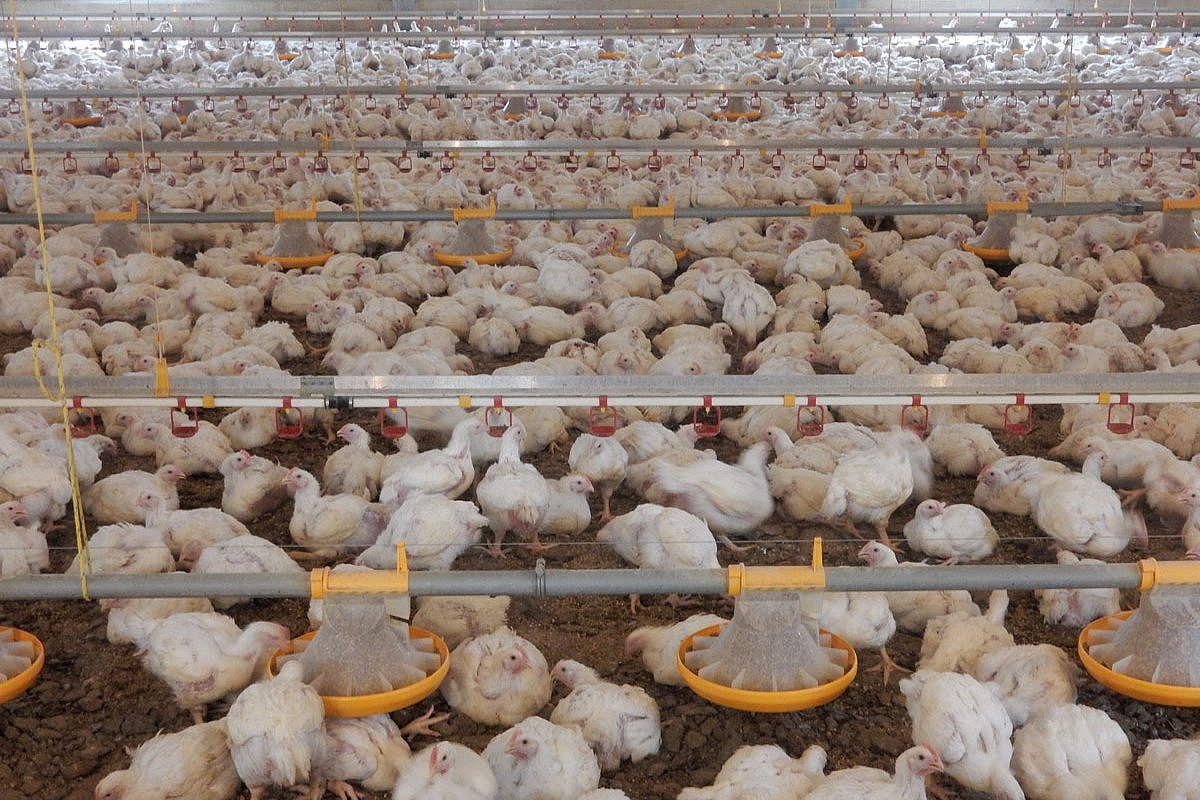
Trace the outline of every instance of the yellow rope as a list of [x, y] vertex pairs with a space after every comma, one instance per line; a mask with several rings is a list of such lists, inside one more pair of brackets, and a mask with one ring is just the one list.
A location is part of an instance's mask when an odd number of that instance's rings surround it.
[[[348, 128], [351, 147], [349, 162], [352, 174], [352, 185], [354, 196], [354, 209], [361, 236], [364, 240], [364, 249], [366, 249], [366, 236], [361, 218], [362, 206], [360, 187], [359, 172], [357, 168], [357, 147], [355, 126], [351, 115], [347, 113]], [[350, 50], [347, 42], [343, 38], [344, 46], [343, 52], [345, 57], [339, 69], [343, 87], [346, 93], [346, 110], [350, 111], [350, 77], [349, 72]], [[345, 33], [345, 25], [344, 4], [339, 0], [339, 11], [343, 12], [342, 17], [342, 28]]]
[[46, 245], [46, 233], [31, 123], [31, 116], [16, 16], [15, 0], [9, 0], [9, 17], [14, 45], [14, 51], [28, 159], [31, 167], [32, 190], [38, 226], [43, 277], [50, 317], [51, 341], [50, 349], [53, 354], [58, 383], [58, 395], [53, 397], [42, 382], [39, 358], [38, 342], [33, 342], [34, 374], [45, 395], [60, 404], [73, 511], [82, 598], [90, 600], [87, 585], [87, 577], [92, 567], [72, 438], [72, 432], [62, 359], [61, 342], [57, 324], [54, 295], [49, 266], [49, 257]]

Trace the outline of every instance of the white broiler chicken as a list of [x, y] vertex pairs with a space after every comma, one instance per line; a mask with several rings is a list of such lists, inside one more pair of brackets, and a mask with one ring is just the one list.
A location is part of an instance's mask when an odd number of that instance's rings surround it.
[[981, 471], [977, 477], [978, 482], [973, 497], [974, 504], [987, 511], [1026, 516], [1032, 514], [1032, 507], [1024, 488], [1029, 484], [1037, 484], [1050, 476], [1066, 474], [1070, 469], [1058, 462], [1031, 456], [1006, 456], [996, 461]]
[[231, 706], [227, 718], [231, 753], [238, 775], [250, 790], [251, 800], [262, 798], [269, 787], [280, 786], [287, 788], [304, 786], [304, 796], [310, 800], [317, 800], [324, 794], [325, 783], [319, 772], [325, 751], [324, 712], [323, 702], [315, 690], [303, 682], [303, 665], [298, 661], [285, 662], [273, 679], [246, 687]]
[[140, 745], [132, 753], [131, 762], [128, 768], [109, 773], [95, 786], [95, 800], [149, 800], [153, 798], [188, 798], [192, 800], [233, 800], [242, 785], [230, 754], [226, 720], [222, 720], [194, 725], [176, 733], [160, 733]]
[[140, 495], [136, 501], [139, 506], [145, 509], [145, 525], [160, 532], [166, 545], [178, 557], [187, 545], [194, 542], [205, 545], [228, 540], [240, 536], [249, 535], [249, 531], [242, 522], [218, 509], [206, 507], [168, 511], [161, 495], [147, 492]]
[[[158, 530], [128, 523], [120, 523], [101, 527], [88, 540], [89, 563], [90, 571], [97, 573], [115, 573], [146, 574], [170, 572], [175, 569], [174, 557], [164, 542], [162, 534]], [[65, 570], [65, 574], [79, 574], [81, 557], [77, 554]]]
[[1049, 644], [1035, 645], [1015, 645], [998, 648], [987, 653], [977, 662], [972, 674], [979, 682], [995, 684], [998, 688], [997, 694], [1016, 727], [1024, 725], [1026, 721], [1054, 705], [1069, 704], [1075, 701], [1079, 672], [1064, 650]]
[[629, 459], [627, 452], [620, 442], [611, 437], [600, 437], [585, 433], [579, 436], [573, 444], [568, 456], [568, 464], [571, 470], [586, 477], [600, 493], [603, 505], [600, 521], [605, 522], [611, 519], [610, 504], [612, 495], [624, 479]]
[[998, 800], [1024, 800], [1024, 795], [1010, 768], [1013, 749], [1010, 739], [1013, 728], [1011, 719], [993, 692], [970, 676], [924, 669], [899, 683], [912, 723], [912, 738], [928, 744], [941, 756], [947, 774], [966, 787], [988, 793]]
[[[930, 620], [958, 612], [966, 616], [980, 616], [980, 611], [968, 592], [960, 590], [941, 590], [937, 591], [898, 591], [885, 593], [898, 627], [908, 633], [923, 633]], [[869, 542], [859, 551], [859, 558], [873, 567], [925, 568], [929, 566], [919, 562], [898, 562], [895, 552], [881, 542]]]
[[213, 604], [206, 598], [122, 598], [100, 600], [100, 608], [107, 613], [106, 637], [111, 644], [133, 644], [136, 636], [146, 629], [146, 620], [163, 619], [176, 613], [199, 612], [213, 612]]
[[974, 476], [1004, 455], [988, 429], [975, 423], [948, 423], [934, 426], [924, 441], [935, 463], [942, 466], [951, 475], [959, 476], [968, 475]]
[[483, 751], [483, 756], [491, 766], [500, 788], [497, 800], [575, 800], [580, 794], [599, 787], [600, 771], [596, 757], [581, 733], [574, 728], [556, 725], [539, 717], [529, 717], [494, 737]]
[[1200, 738], [1167, 740], [1161, 739], [1148, 740], [1144, 754], [1136, 762], [1142, 768], [1143, 782], [1150, 791], [1152, 800], [1200, 800]]
[[355, 559], [355, 563], [375, 569], [395, 569], [397, 562], [396, 544], [404, 542], [410, 569], [449, 570], [454, 560], [471, 546], [479, 543], [482, 531], [489, 523], [472, 501], [452, 500], [442, 494], [419, 494], [411, 496], [394, 512], [376, 541]]
[[1081, 705], [1065, 704], [1041, 710], [1023, 727], [1016, 731], [1013, 744], [1012, 769], [1030, 800], [1055, 800], [1066, 797], [1099, 800], [1123, 800], [1127, 784], [1127, 770], [1132, 760], [1132, 753], [1128, 737], [1119, 724], [1101, 710]]
[[501, 450], [497, 462], [488, 468], [487, 472], [476, 488], [476, 499], [487, 518], [495, 536], [491, 551], [495, 556], [502, 556], [501, 545], [506, 534], [510, 529], [530, 539], [533, 550], [545, 549], [538, 538], [541, 523], [549, 509], [550, 496], [547, 482], [536, 468], [520, 461], [520, 449], [525, 436], [524, 427], [513, 426], [506, 429], [501, 439]]
[[39, 528], [20, 524], [28, 515], [21, 501], [11, 501], [0, 505], [0, 578], [34, 574], [38, 574], [49, 568], [50, 562], [48, 544], [45, 536]]
[[831, 773], [809, 793], [803, 796], [817, 800], [926, 800], [926, 775], [945, 770], [945, 766], [938, 752], [931, 745], [925, 744], [910, 748], [896, 758], [894, 774], [872, 768], [856, 767]]
[[725, 761], [710, 787], [684, 787], [676, 800], [753, 800], [757, 798], [777, 798], [804, 797], [824, 780], [824, 771], [828, 754], [818, 745], [811, 745], [799, 758], [791, 758], [779, 745], [742, 745]]
[[[194, 574], [259, 574], [298, 573], [304, 571], [284, 549], [261, 537], [247, 534], [221, 541], [204, 544], [194, 539], [184, 546], [179, 555], [179, 566], [187, 569]], [[215, 607], [224, 609], [253, 598], [246, 596], [215, 596], [211, 598]]]
[[846, 525], [858, 536], [853, 522], [860, 521], [874, 525], [876, 536], [890, 547], [887, 525], [893, 512], [914, 493], [914, 476], [911, 464], [900, 437], [908, 434], [900, 434], [886, 439], [875, 447], [847, 453], [840, 458], [830, 480], [829, 487], [822, 506], [822, 514], [829, 520], [844, 518]]
[[165, 465], [174, 465], [183, 475], [217, 474], [224, 459], [233, 452], [233, 447], [227, 436], [211, 423], [201, 420], [196, 425], [194, 433], [187, 437], [176, 436], [168, 425], [153, 421], [142, 422], [143, 435], [155, 444], [156, 465], [160, 468]]
[[550, 721], [556, 724], [577, 729], [594, 751], [602, 771], [614, 771], [625, 758], [635, 764], [659, 751], [661, 743], [661, 733], [658, 704], [642, 688], [627, 684], [619, 685], [602, 680], [596, 671], [574, 660], [560, 660], [552, 669], [551, 676], [569, 689], [570, 693], [557, 704], [550, 716]]
[[212, 613], [178, 613], [160, 620], [146, 620], [142, 630], [135, 632], [134, 640], [144, 666], [152, 673], [167, 683], [181, 707], [190, 712], [197, 723], [203, 721], [205, 706], [230, 693], [241, 690], [265, 672], [266, 662], [270, 655], [289, 641], [288, 628], [269, 622], [253, 622], [243, 630], [227, 615]]
[[494, 631], [465, 640], [451, 654], [449, 673], [441, 687], [442, 694], [452, 708], [478, 722], [491, 725], [513, 724], [540, 710], [550, 699], [552, 683], [547, 662], [538, 648], [505, 626]]
[[276, 509], [287, 500], [288, 494], [282, 483], [288, 472], [286, 468], [260, 456], [254, 456], [244, 450], [230, 454], [222, 463], [220, 470], [224, 479], [221, 503], [221, 509], [231, 516], [243, 522], [250, 522]]
[[[719, 569], [715, 540], [707, 524], [698, 517], [680, 509], [645, 503], [628, 513], [614, 518], [597, 533], [597, 541], [609, 544], [621, 557], [643, 569], [667, 570], [680, 569]], [[630, 598], [632, 612], [636, 613], [641, 607], [640, 596], [634, 593]], [[672, 595], [667, 602], [677, 606], [681, 600]]]
[[464, 640], [492, 632], [507, 624], [507, 612], [512, 599], [507, 596], [448, 596], [422, 596], [416, 599], [417, 608], [411, 620], [413, 626], [436, 633], [443, 638], [449, 648], [454, 649]]
[[[1091, 588], [1087, 589], [1047, 589], [1034, 591], [1042, 617], [1049, 624], [1080, 628], [1100, 617], [1120, 612], [1120, 590], [1113, 588]], [[1057, 562], [1064, 565], [1079, 564], [1102, 565], [1103, 561], [1088, 558], [1082, 559], [1069, 550], [1060, 550], [1056, 557]]]
[[820, 614], [818, 618], [819, 627], [840, 637], [857, 649], [879, 649], [884, 682], [889, 682], [892, 670], [898, 668], [887, 653], [886, 644], [896, 632], [897, 625], [886, 596], [875, 592], [823, 592]]
[[391, 790], [411, 756], [411, 751], [400, 728], [388, 714], [377, 714], [366, 717], [329, 717], [324, 721], [325, 735], [319, 774], [330, 782], [326, 790], [345, 800], [356, 800], [360, 796], [349, 783], [355, 783], [372, 792], [386, 792]]
[[471, 457], [470, 436], [483, 429], [477, 417], [467, 417], [456, 424], [446, 448], [424, 451], [401, 459], [399, 465], [383, 480], [379, 495], [380, 502], [388, 504], [400, 504], [413, 494], [443, 494], [452, 500], [458, 497], [469, 488], [475, 477], [475, 469]]
[[1123, 551], [1133, 537], [1145, 546], [1145, 524], [1138, 512], [1124, 512], [1118, 494], [1101, 480], [1101, 472], [1109, 457], [1104, 452], [1098, 451], [1088, 455], [1081, 472], [1056, 475], [1025, 483], [1021, 491], [1030, 504], [1033, 518], [1039, 528], [1065, 549], [1101, 557], [1111, 556]]
[[959, 611], [929, 621], [926, 626], [921, 646], [919, 668], [928, 671], [955, 671], [971, 674], [980, 660], [988, 652], [1015, 644], [1013, 638], [1003, 624], [1009, 601], [1007, 591], [997, 590], [990, 593], [988, 609], [982, 617]]
[[582, 533], [591, 523], [591, 512], [587, 496], [594, 490], [592, 482], [582, 474], [572, 473], [561, 477], [558, 481], [547, 481], [550, 497], [549, 507], [541, 525], [542, 532], [549, 535], [572, 536]]
[[953, 564], [962, 561], [973, 561], [985, 558], [993, 553], [998, 542], [998, 536], [986, 514], [971, 504], [947, 504], [938, 500], [930, 499], [919, 503], [913, 519], [904, 526], [905, 541], [914, 550], [942, 558], [944, 564]]
[[381, 480], [381, 470], [386, 456], [372, 450], [370, 446], [370, 434], [359, 425], [349, 423], [341, 427], [337, 432], [338, 437], [348, 443], [327, 458], [322, 471], [322, 482], [326, 492], [333, 494], [348, 493], [357, 494], [370, 501], [379, 495]]
[[129, 470], [108, 476], [96, 482], [83, 496], [85, 507], [96, 521], [102, 523], [114, 523], [118, 522], [141, 523], [145, 521], [146, 509], [137, 505], [138, 498], [145, 492], [162, 498], [168, 511], [178, 510], [179, 506], [177, 483], [186, 476], [177, 468], [171, 465], [165, 465], [152, 474], [139, 470]]
[[625, 642], [625, 655], [641, 655], [644, 667], [651, 672], [655, 681], [663, 685], [680, 686], [685, 685], [677, 667], [677, 654], [680, 645], [685, 638], [705, 628], [726, 623], [728, 620], [713, 614], [696, 614], [672, 625], [639, 627], [627, 635]]
[[295, 505], [289, 525], [289, 532], [296, 543], [318, 557], [333, 558], [348, 550], [372, 545], [387, 524], [391, 509], [383, 504], [373, 504], [356, 494], [321, 495], [320, 487], [312, 473], [294, 467], [286, 473], [282, 483], [294, 497]]
[[680, 508], [704, 520], [713, 533], [724, 536], [753, 533], [772, 513], [774, 505], [766, 475], [765, 464], [770, 452], [770, 446], [760, 441], [743, 452], [734, 466], [717, 460], [705, 459], [679, 465], [664, 464], [662, 468], [654, 469], [642, 493], [648, 500]]
[[400, 771], [391, 795], [391, 800], [496, 800], [499, 787], [488, 762], [481, 756], [463, 745], [451, 742], [440, 742], [414, 754]]

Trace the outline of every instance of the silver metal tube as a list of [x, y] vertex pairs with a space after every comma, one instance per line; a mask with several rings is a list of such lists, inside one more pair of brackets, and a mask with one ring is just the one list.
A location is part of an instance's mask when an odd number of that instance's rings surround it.
[[[412, 595], [485, 595], [500, 594], [535, 597], [681, 593], [686, 594], [726, 594], [729, 585], [725, 570], [546, 569], [541, 564], [533, 570], [418, 572], [409, 573], [409, 588]], [[1027, 590], [1053, 588], [1138, 588], [1142, 577], [1137, 563], [1102, 565], [983, 565], [912, 569], [857, 567], [830, 567], [825, 570], [828, 591], [923, 591], [948, 589], [989, 590], [998, 589]], [[92, 575], [86, 583], [92, 599], [150, 597], [243, 596], [274, 598], [309, 598], [311, 578], [306, 574], [286, 574]], [[0, 600], [82, 600], [82, 587], [77, 574], [25, 576], [0, 580]]]

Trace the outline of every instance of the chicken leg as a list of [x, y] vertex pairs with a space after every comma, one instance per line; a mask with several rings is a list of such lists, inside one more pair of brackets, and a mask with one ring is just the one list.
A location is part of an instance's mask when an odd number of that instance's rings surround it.
[[442, 734], [431, 727], [436, 724], [449, 718], [449, 714], [434, 715], [434, 707], [432, 704], [426, 713], [421, 716], [413, 720], [400, 729], [403, 736], [422, 735], [435, 736], [440, 737]]
[[353, 786], [345, 781], [340, 780], [330, 781], [325, 790], [334, 794], [341, 800], [361, 800], [361, 796]]
[[880, 648], [880, 663], [865, 670], [867, 672], [882, 671], [883, 683], [886, 686], [890, 681], [892, 673], [897, 670], [902, 672], [911, 674], [912, 670], [902, 666], [895, 662], [890, 656], [885, 646]]

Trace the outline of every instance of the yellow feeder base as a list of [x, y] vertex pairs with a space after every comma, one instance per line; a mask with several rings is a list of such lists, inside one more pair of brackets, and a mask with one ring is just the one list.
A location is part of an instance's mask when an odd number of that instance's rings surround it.
[[433, 60], [451, 60], [455, 57], [455, 53], [444, 53], [430, 52], [426, 57]]
[[966, 111], [933, 111], [928, 113], [927, 116], [934, 118], [944, 118], [946, 117], [956, 119], [963, 119], [966, 115]]
[[726, 121], [734, 121], [743, 120], [754, 121], [761, 118], [761, 111], [751, 111], [747, 112], [714, 112], [711, 116], [715, 119]]
[[1118, 673], [1105, 666], [1090, 655], [1091, 637], [1094, 632], [1114, 629], [1113, 620], [1127, 620], [1133, 612], [1127, 611], [1099, 618], [1084, 628], [1078, 639], [1077, 652], [1087, 672], [1100, 683], [1118, 693], [1143, 701], [1165, 706], [1200, 707], [1200, 687], [1185, 687], [1149, 682]]
[[866, 253], [866, 244], [860, 239], [852, 239], [851, 242], [854, 246], [853, 249], [846, 249], [846, 254], [852, 261], [857, 259]]
[[1171, 55], [1174, 51], [1174, 47], [1162, 47], [1160, 48], [1156, 48], [1157, 52], [1164, 55]]
[[1096, 54], [1101, 55], [1108, 55], [1112, 53], [1112, 50], [1109, 48], [1097, 48], [1095, 51]]
[[24, 641], [31, 642], [34, 648], [35, 656], [30, 666], [20, 673], [6, 681], [0, 683], [0, 703], [4, 703], [17, 697], [26, 691], [33, 683], [43, 668], [45, 655], [42, 643], [33, 635], [17, 628], [0, 628], [0, 630], [11, 630], [15, 641]]
[[277, 55], [277, 56], [280, 61], [290, 61], [298, 57], [298, 54], [294, 53], [281, 53]]
[[[393, 691], [359, 696], [321, 696], [327, 717], [362, 717], [399, 710], [416, 704], [436, 691], [448, 673], [449, 667], [449, 651], [444, 641], [438, 636], [428, 631], [409, 626], [409, 639], [431, 639], [441, 660], [438, 669], [420, 681]], [[279, 657], [295, 653], [295, 642], [311, 640], [317, 632], [313, 631], [303, 635], [276, 652], [268, 662], [268, 674], [273, 677], [276, 671], [276, 662]]]
[[626, 58], [626, 53], [613, 51], [611, 52], [603, 52], [598, 54], [597, 58], [604, 60], [618, 60]]
[[[1133, 244], [1142, 244], [1143, 240], [1142, 233], [1137, 233], [1133, 239]], [[1200, 248], [1169, 248], [1175, 250], [1179, 250], [1185, 252], [1200, 252]]]
[[85, 117], [64, 117], [62, 121], [76, 128], [89, 127], [100, 125], [102, 121], [102, 117], [98, 116], [89, 116]]
[[849, 57], [862, 57], [865, 53], [861, 51], [834, 51], [833, 55], [840, 58]]
[[329, 251], [311, 256], [285, 257], [279, 257], [257, 252], [253, 255], [258, 263], [263, 266], [272, 261], [276, 262], [286, 269], [297, 268], [307, 268], [323, 266], [329, 258], [334, 255], [334, 251]]
[[523, 119], [525, 115], [521, 114], [506, 113], [502, 115], [504, 119], [508, 121], [517, 122]]
[[754, 58], [765, 59], [779, 59], [783, 57], [783, 53], [778, 51], [772, 51], [770, 52], [758, 52], [754, 54]]
[[1017, 49], [1010, 51], [1013, 55], [1023, 55], [1027, 52], [1023, 49]]
[[856, 676], [858, 667], [857, 657], [853, 648], [844, 640], [823, 630], [819, 632], [830, 636], [832, 646], [847, 652], [847, 666], [845, 674], [837, 680], [809, 689], [773, 692], [734, 689], [701, 678], [685, 666], [684, 655], [691, 650], [694, 637], [716, 635], [724, 625], [714, 625], [700, 630], [684, 639], [677, 652], [676, 665], [684, 681], [696, 694], [716, 704], [745, 711], [772, 713], [784, 713], [812, 708], [832, 701], [845, 692]]
[[973, 254], [977, 256], [982, 260], [986, 262], [1010, 262], [1011, 258], [1008, 251], [995, 248], [984, 248], [975, 246], [967, 242], [963, 242], [960, 246], [962, 250]]
[[467, 259], [471, 259], [482, 265], [496, 265], [502, 263], [511, 257], [513, 250], [509, 248], [501, 252], [467, 255], [452, 254], [439, 251], [434, 251], [433, 256], [440, 264], [454, 268], [461, 268]]
[[[626, 258], [629, 256], [629, 252], [619, 248], [614, 244], [610, 251], [612, 255], [622, 258]], [[688, 255], [688, 250], [684, 248], [673, 252], [677, 263], [682, 262]]]

